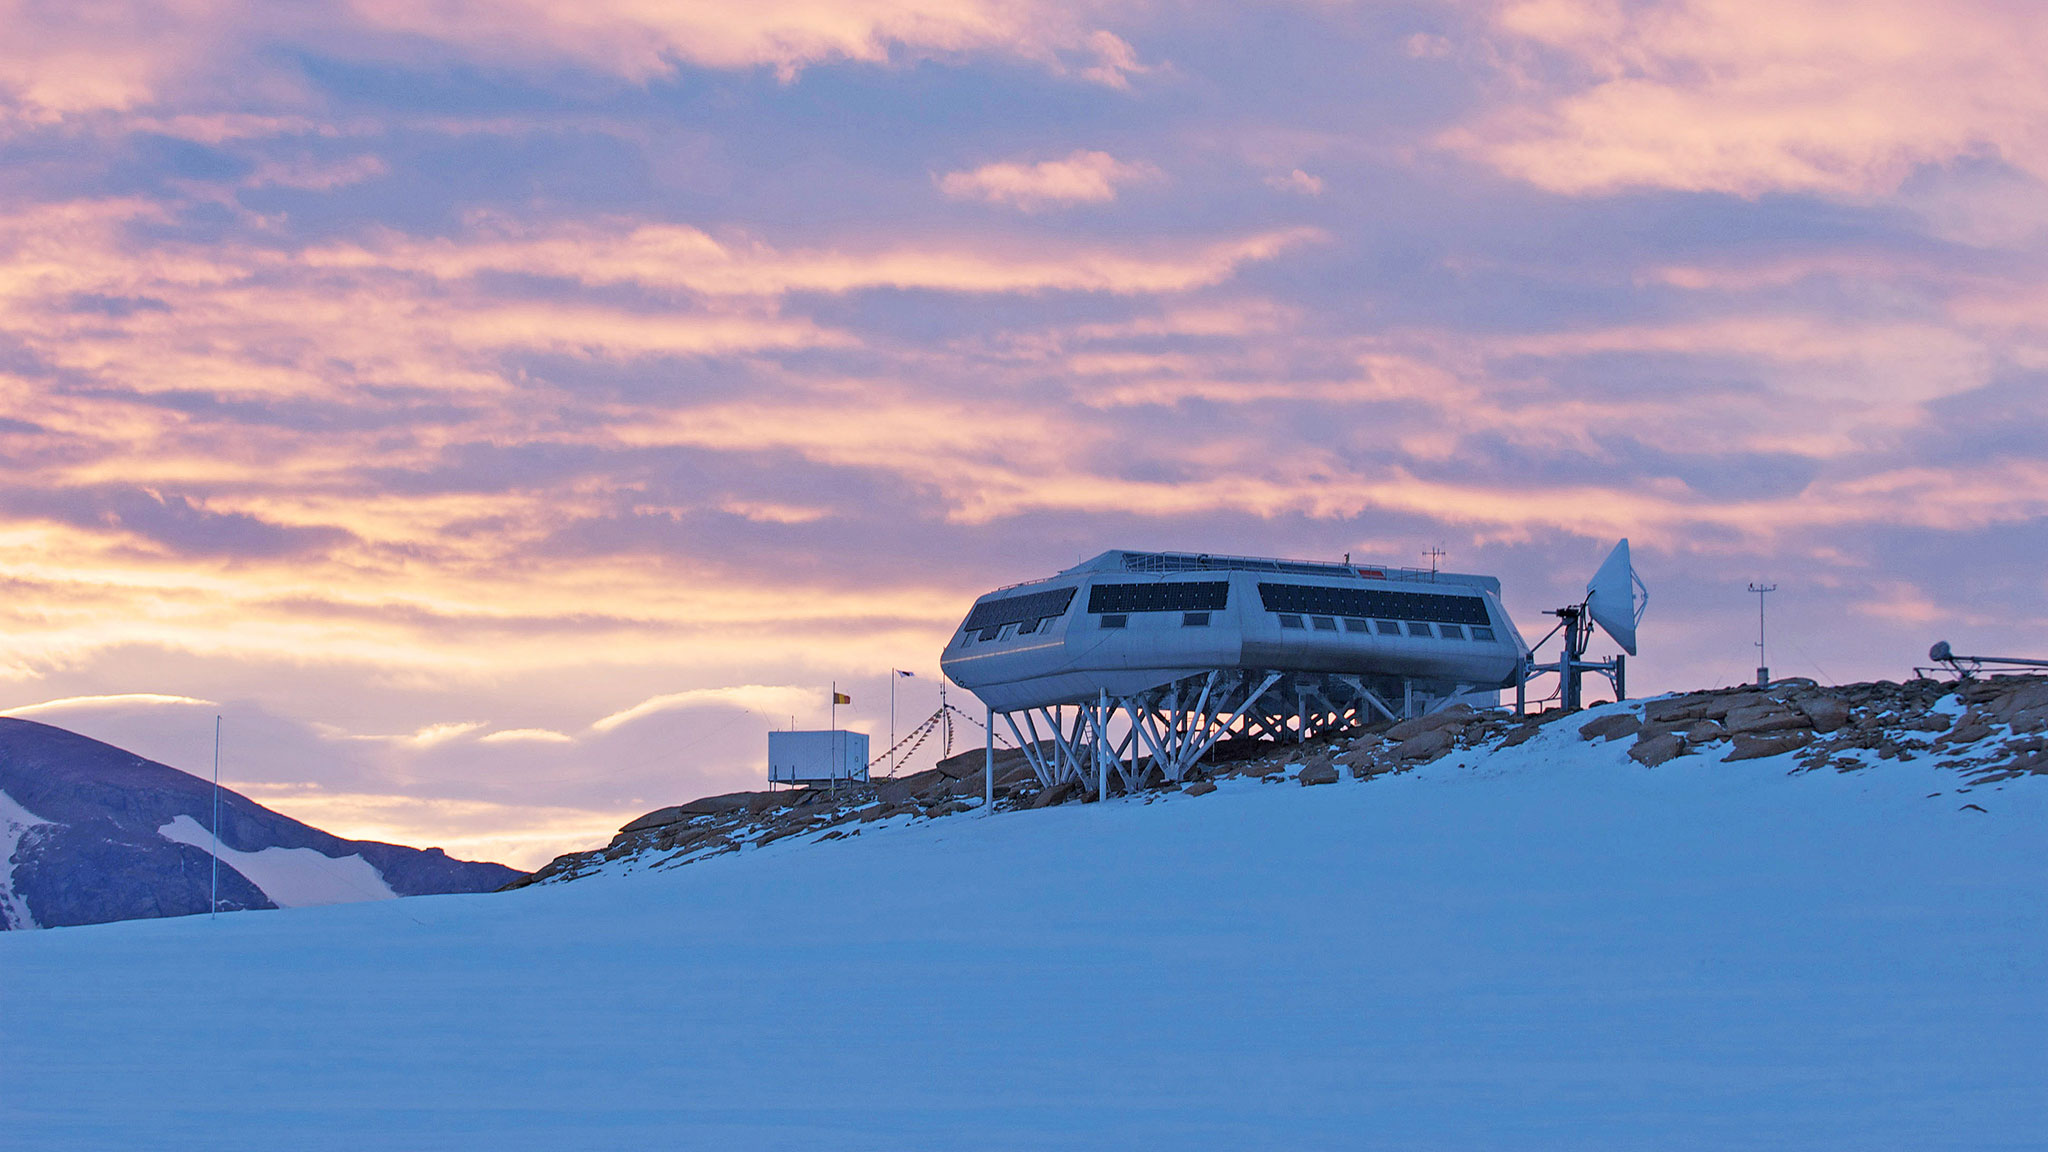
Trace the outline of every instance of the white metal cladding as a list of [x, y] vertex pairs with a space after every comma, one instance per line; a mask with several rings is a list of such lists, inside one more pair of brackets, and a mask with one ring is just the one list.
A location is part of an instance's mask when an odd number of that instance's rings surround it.
[[770, 731], [769, 736], [769, 781], [775, 783], [801, 783], [864, 782], [868, 779], [869, 737], [864, 733], [842, 730], [812, 730], [808, 731]]
[[1358, 565], [1187, 554], [1111, 551], [1050, 578], [981, 596], [942, 654], [943, 671], [997, 712], [1128, 698], [1213, 670], [1363, 678], [1376, 692], [1415, 683], [1453, 692], [1511, 687], [1519, 675], [1529, 651], [1499, 603], [1499, 583], [1493, 577]]

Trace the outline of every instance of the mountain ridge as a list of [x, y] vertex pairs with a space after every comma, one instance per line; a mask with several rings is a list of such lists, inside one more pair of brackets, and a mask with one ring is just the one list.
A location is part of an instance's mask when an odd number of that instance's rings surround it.
[[[66, 926], [208, 912], [215, 860], [208, 848], [166, 834], [184, 817], [213, 832], [214, 786], [201, 778], [72, 731], [20, 718], [0, 717], [0, 812], [0, 845], [11, 849], [0, 860], [0, 929]], [[223, 852], [316, 868], [326, 867], [308, 855], [264, 856], [299, 849], [337, 863], [356, 856], [373, 869], [387, 890], [380, 892], [337, 873], [337, 878], [371, 898], [488, 890], [520, 875], [518, 870], [494, 863], [456, 860], [441, 850], [345, 839], [269, 809], [228, 788], [220, 788], [218, 833]], [[219, 861], [220, 910], [276, 908], [278, 901], [231, 860]]]

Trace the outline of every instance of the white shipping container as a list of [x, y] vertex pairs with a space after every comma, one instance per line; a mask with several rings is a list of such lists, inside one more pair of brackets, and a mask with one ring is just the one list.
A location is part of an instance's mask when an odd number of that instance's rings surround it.
[[864, 782], [868, 781], [869, 734], [844, 730], [818, 730], [814, 731], [770, 731], [769, 736], [769, 779], [771, 783], [811, 784]]

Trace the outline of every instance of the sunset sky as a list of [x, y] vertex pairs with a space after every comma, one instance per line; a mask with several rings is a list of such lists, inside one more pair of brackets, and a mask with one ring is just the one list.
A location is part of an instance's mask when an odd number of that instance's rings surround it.
[[937, 651], [974, 596], [1116, 546], [1420, 563], [1497, 574], [1530, 639], [1625, 535], [1653, 598], [1631, 687], [1645, 692], [1746, 680], [1756, 665], [1754, 580], [1772, 580], [1772, 669], [1832, 681], [1905, 677], [1937, 638], [1966, 651], [2048, 655], [2048, 20], [2018, 0], [1052, 4], [1023, 0], [354, 0], [0, 1], [0, 706], [206, 774], [214, 714], [225, 716], [221, 774], [256, 799], [344, 835], [393, 839], [532, 866], [655, 806], [760, 780], [770, 725], [822, 723], [832, 681], [856, 700], [840, 719], [886, 735], [889, 668], [901, 667], [903, 726], [937, 706]]

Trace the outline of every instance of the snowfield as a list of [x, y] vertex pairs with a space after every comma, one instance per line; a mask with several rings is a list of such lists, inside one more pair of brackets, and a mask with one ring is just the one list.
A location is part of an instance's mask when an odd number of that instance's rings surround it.
[[1311, 788], [1231, 778], [1217, 792], [877, 825], [831, 844], [792, 839], [668, 871], [623, 865], [583, 881], [493, 893], [0, 934], [0, 1139], [17, 1148], [563, 1149], [1266, 1148], [1989, 1149], [2048, 1148], [2048, 777], [2026, 776], [1970, 790], [1928, 759], [1792, 774], [1792, 755], [1722, 764], [1718, 752], [1642, 768], [1619, 743], [1585, 743], [1567, 722], [1513, 749], [1452, 756], [1415, 772]]

